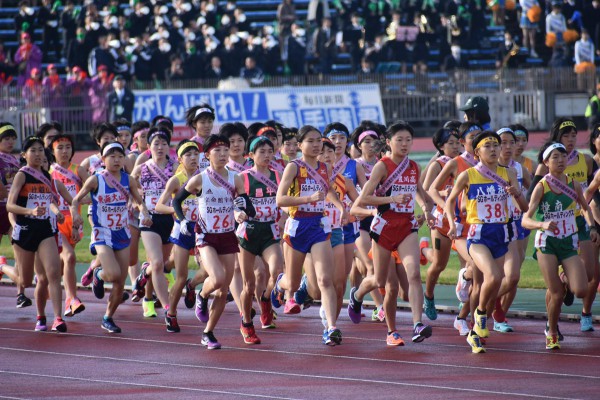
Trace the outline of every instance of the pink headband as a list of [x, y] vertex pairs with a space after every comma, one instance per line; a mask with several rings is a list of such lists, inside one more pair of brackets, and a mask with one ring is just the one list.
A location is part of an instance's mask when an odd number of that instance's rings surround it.
[[360, 144], [367, 136], [371, 136], [377, 139], [379, 138], [379, 137], [376, 132], [371, 130], [367, 130], [360, 134], [358, 140], [358, 144]]
[[146, 129], [143, 129], [136, 131], [137, 132], [133, 135], [134, 139], [137, 139], [142, 133], [150, 131], [149, 130], [149, 128], [144, 128]]

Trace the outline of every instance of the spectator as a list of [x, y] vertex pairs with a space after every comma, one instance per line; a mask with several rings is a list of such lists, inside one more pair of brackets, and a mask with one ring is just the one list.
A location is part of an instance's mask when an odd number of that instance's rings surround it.
[[69, 106], [76, 108], [90, 109], [90, 102], [88, 94], [91, 86], [91, 82], [87, 76], [87, 73], [81, 68], [76, 66], [72, 70], [71, 76], [67, 79], [66, 88], [66, 92]]
[[0, 79], [1, 77], [0, 87], [9, 83], [12, 81], [14, 73], [15, 73], [16, 69], [7, 50], [5, 49], [4, 44], [0, 41]]
[[[27, 0], [23, 0], [18, 3], [19, 11], [15, 18], [15, 31], [17, 35], [17, 38], [21, 37], [21, 34], [25, 32], [30, 34], [30, 36], [34, 34], [35, 16], [35, 12], [33, 8], [29, 7], [29, 4]], [[26, 79], [29, 79], [29, 73]]]
[[114, 120], [124, 118], [130, 121], [133, 119], [134, 98], [134, 94], [126, 87], [126, 83], [123, 76], [118, 75], [114, 77], [113, 86], [114, 90], [108, 95], [109, 116], [108, 120]]
[[462, 54], [462, 48], [458, 43], [454, 43], [451, 47], [451, 53], [445, 57], [441, 66], [441, 70], [444, 72], [448, 72], [452, 71], [456, 69], [468, 69], [468, 61], [466, 56]]
[[183, 67], [183, 62], [181, 58], [178, 54], [172, 54], [170, 57], [170, 66], [167, 72], [167, 80], [172, 81], [182, 80], [186, 79], [185, 73]]
[[580, 63], [587, 62], [593, 64], [595, 51], [594, 44], [591, 40], [588, 31], [584, 28], [581, 33], [581, 39], [576, 42], [574, 47], [574, 51], [575, 65], [582, 64]]
[[548, 66], [555, 68], [559, 68], [566, 67], [570, 65], [567, 54], [567, 48], [566, 43], [562, 42], [556, 44], [553, 49], [552, 56], [549, 62]]
[[287, 60], [289, 60], [287, 64], [292, 75], [303, 75], [305, 72], [306, 46], [305, 30], [301, 28], [295, 23], [291, 25], [291, 33], [288, 37], [287, 44]]
[[356, 71], [360, 65], [360, 61], [363, 57], [364, 35], [365, 29], [360, 20], [360, 16], [356, 13], [353, 13], [350, 17], [350, 23], [344, 30], [344, 36], [343, 40], [348, 52], [351, 54], [352, 66], [353, 71]]
[[537, 58], [538, 55], [535, 50], [537, 29], [539, 25], [539, 15], [537, 21], [535, 15], [536, 15], [535, 10], [539, 9], [541, 14], [541, 8], [537, 0], [519, 0], [522, 10], [520, 25], [523, 36], [522, 42], [523, 46], [527, 48], [531, 57]]
[[546, 34], [551, 33], [556, 35], [556, 44], [563, 42], [562, 34], [567, 30], [566, 21], [564, 15], [561, 13], [562, 7], [561, 3], [558, 1], [552, 1], [552, 11], [547, 15], [546, 20]]
[[150, 11], [149, 7], [143, 2], [137, 2], [134, 7], [134, 12], [130, 14], [129, 19], [130, 24], [129, 29], [132, 37], [137, 37], [143, 34], [146, 29], [149, 25], [151, 20]]
[[593, 126], [600, 122], [600, 82], [596, 87], [596, 92], [590, 99], [585, 111], [585, 116], [587, 120], [588, 124], [588, 129], [591, 130]]
[[262, 69], [256, 65], [256, 61], [254, 57], [250, 56], [245, 59], [245, 65], [241, 69], [240, 73], [240, 77], [246, 79], [251, 83], [256, 85], [262, 83], [264, 79], [264, 77]]
[[97, 67], [98, 75], [92, 78], [89, 91], [88, 91], [93, 112], [92, 113], [92, 123], [97, 124], [108, 121], [108, 94], [111, 92], [113, 76], [109, 74], [106, 66], [101, 65]]
[[316, 30], [313, 35], [313, 42], [314, 56], [320, 61], [320, 72], [326, 74], [330, 73], [332, 64], [336, 55], [337, 50], [336, 43], [336, 35], [332, 30], [332, 23], [330, 18], [323, 18], [321, 27]]
[[591, 4], [587, 5], [584, 9], [583, 18], [583, 22], [584, 26], [589, 33], [594, 44], [596, 51], [596, 55], [600, 56], [600, 0], [592, 0]]
[[90, 53], [88, 59], [88, 67], [87, 69], [91, 77], [97, 75], [97, 66], [102, 65], [106, 66], [109, 73], [110, 74], [114, 73], [114, 63], [115, 59], [109, 47], [107, 34], [103, 31], [99, 33], [98, 40], [98, 46], [93, 49]]
[[511, 33], [507, 31], [504, 35], [504, 41], [499, 47], [496, 57], [496, 68], [514, 68], [518, 67], [518, 60], [519, 48], [513, 39]]
[[154, 51], [148, 44], [149, 34], [145, 32], [142, 36], [135, 38], [135, 42], [129, 49], [128, 56], [131, 60], [132, 66], [132, 72], [134, 79], [143, 82], [152, 80], [156, 77], [153, 71], [152, 60], [154, 55]]
[[215, 55], [213, 55], [210, 60], [210, 65], [205, 74], [205, 78], [210, 79], [222, 79], [225, 77], [221, 68], [221, 60], [219, 56]]
[[199, 79], [203, 78], [203, 69], [198, 67], [205, 64], [205, 61], [201, 54], [197, 51], [196, 44], [192, 41], [186, 41], [185, 46], [185, 52], [183, 58], [183, 69], [186, 79]]
[[308, 23], [312, 26], [316, 27], [321, 25], [324, 18], [329, 20], [330, 16], [330, 12], [328, 2], [327, 0], [309, 0], [307, 16]]
[[67, 55], [67, 65], [70, 70], [73, 70], [73, 68], [77, 67], [81, 69], [87, 69], [88, 54], [88, 50], [85, 39], [86, 33], [85, 29], [82, 27], [78, 27], [76, 31], [76, 39], [70, 42], [69, 46], [66, 53]]
[[277, 13], [277, 18], [279, 29], [279, 39], [280, 43], [284, 43], [286, 38], [291, 34], [291, 25], [295, 22], [296, 18], [296, 10], [292, 0], [282, 0], [282, 3], [278, 6]]
[[231, 36], [226, 36], [223, 41], [223, 46], [220, 52], [220, 58], [227, 61], [227, 65], [223, 67], [225, 76], [238, 76], [240, 69], [242, 66], [241, 54], [238, 50], [236, 46], [232, 41]]
[[76, 37], [77, 33], [76, 12], [73, 4], [73, 0], [67, 0], [60, 17], [60, 25], [62, 29], [62, 40], [63, 52], [60, 56], [64, 59], [60, 61], [66, 62], [68, 58], [68, 49], [70, 48], [72, 41], [74, 41]]
[[42, 77], [42, 73], [40, 69], [36, 67], [31, 70], [30, 78], [28, 78], [23, 86], [22, 91], [22, 95], [25, 100], [27, 108], [39, 108], [43, 107], [43, 94]]
[[19, 74], [18, 85], [23, 85], [32, 75], [33, 69], [37, 69], [40, 73], [41, 78], [41, 70], [42, 52], [36, 44], [32, 43], [30, 34], [24, 31], [21, 35], [21, 44], [16, 53], [14, 58]]
[[360, 76], [361, 75], [369, 75], [373, 73], [373, 66], [372, 62], [365, 58], [361, 58], [361, 67], [359, 71]]
[[39, 8], [37, 16], [37, 22], [39, 26], [43, 27], [42, 44], [43, 42], [42, 51], [45, 59], [50, 60], [49, 55], [51, 50], [54, 54], [52, 60], [59, 61], [61, 57], [61, 47], [59, 31], [58, 32], [59, 18], [58, 9], [62, 4], [57, 0], [52, 5], [52, 0], [42, 0], [42, 6]]
[[64, 107], [65, 81], [58, 75], [56, 66], [54, 64], [50, 64], [47, 68], [48, 75], [43, 79], [42, 84], [44, 88], [45, 102], [48, 106], [59, 108]]

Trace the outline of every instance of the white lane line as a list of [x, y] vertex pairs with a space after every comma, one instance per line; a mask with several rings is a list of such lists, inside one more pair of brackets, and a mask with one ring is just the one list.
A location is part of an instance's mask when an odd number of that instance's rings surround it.
[[[226, 367], [218, 367], [206, 365], [171, 363], [156, 361], [143, 360], [144, 365], [157, 365], [165, 367], [176, 367], [233, 372], [280, 376], [299, 378], [307, 378], [323, 380], [338, 381], [373, 384], [423, 388], [445, 390], [451, 390], [461, 392], [494, 394], [508, 396], [516, 396], [534, 398], [557, 399], [564, 400], [573, 398], [554, 397], [546, 395], [539, 395], [526, 393], [495, 391], [487, 389], [482, 390], [466, 388], [460, 388], [428, 384], [420, 384], [404, 382], [390, 381], [345, 377], [339, 377], [323, 375], [303, 374], [272, 371], [246, 369]], [[101, 356], [97, 356], [69, 353], [10, 348], [0, 347], [1, 350], [39, 354], [45, 354], [55, 356], [74, 357], [99, 360], [132, 363], [140, 362], [136, 359], [131, 359]], [[88, 381], [92, 379], [62, 377], [66, 379], [74, 379]], [[146, 386], [145, 384], [135, 384], [133, 385]], [[100, 383], [109, 381], [97, 380]], [[171, 387], [156, 385], [165, 388]], [[10, 371], [0, 371], [0, 373]]]
[[19, 400], [28, 400], [27, 398], [13, 397], [0, 395], [0, 399], [4, 399]]
[[66, 376], [53, 375], [21, 372], [0, 370], [0, 374], [7, 374], [46, 378], [70, 380], [75, 381], [93, 382], [97, 383], [108, 384], [132, 386], [137, 386], [147, 388], [163, 389], [185, 391], [201, 392], [206, 393], [232, 395], [250, 397], [287, 400], [297, 400], [293, 398], [281, 397], [270, 395], [263, 395], [226, 391], [212, 390], [195, 388], [161, 385], [156, 384], [128, 382], [108, 380], [87, 378], [81, 378]]

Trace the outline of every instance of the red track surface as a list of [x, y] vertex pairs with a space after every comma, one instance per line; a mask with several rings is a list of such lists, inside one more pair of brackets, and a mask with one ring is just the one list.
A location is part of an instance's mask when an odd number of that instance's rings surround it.
[[453, 316], [441, 315], [433, 324], [433, 337], [420, 344], [410, 343], [409, 313], [399, 312], [400, 332], [408, 342], [404, 348], [386, 348], [384, 324], [367, 321], [355, 326], [351, 323], [343, 310], [338, 326], [344, 333], [343, 345], [330, 348], [321, 344], [321, 325], [315, 306], [298, 316], [278, 316], [278, 329], [258, 332], [264, 344], [253, 346], [244, 345], [239, 330], [240, 317], [233, 304], [229, 304], [215, 333], [223, 345], [221, 350], [209, 351], [200, 345], [201, 326], [190, 309], [180, 309], [179, 317], [182, 333], [167, 334], [163, 319], [143, 319], [140, 304], [127, 303], [118, 310], [115, 320], [124, 331], [119, 335], [110, 335], [99, 327], [105, 304], [86, 292], [80, 294], [87, 307], [83, 313], [67, 320], [69, 333], [34, 333], [35, 308], [15, 309], [15, 287], [1, 286], [0, 294], [0, 373], [2, 377], [0, 395], [12, 398], [137, 399], [143, 398], [212, 399], [250, 398], [337, 399], [341, 398], [380, 399], [416, 398], [427, 399], [524, 397], [597, 399], [600, 395], [600, 337], [599, 333], [581, 334], [578, 323], [561, 322], [561, 330], [566, 337], [562, 350], [551, 352], [544, 349], [544, 322], [539, 320], [511, 320], [518, 332], [507, 334], [492, 333], [487, 345], [488, 353], [475, 355], [452, 327]]

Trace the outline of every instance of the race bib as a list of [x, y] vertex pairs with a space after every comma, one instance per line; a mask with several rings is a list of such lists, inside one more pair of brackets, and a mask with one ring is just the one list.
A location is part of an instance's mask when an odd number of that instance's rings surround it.
[[502, 223], [507, 221], [506, 208], [506, 203], [508, 196], [507, 192], [498, 194], [481, 195], [477, 196], [477, 212], [480, 220], [485, 223]]
[[383, 229], [387, 223], [387, 221], [379, 215], [378, 215], [373, 218], [370, 228], [371, 232], [375, 233], [376, 234], [381, 235]]
[[29, 193], [27, 199], [26, 208], [31, 209], [35, 209], [36, 207], [40, 207], [45, 209], [45, 213], [41, 216], [28, 216], [28, 218], [39, 219], [49, 219], [49, 213], [50, 209], [49, 209], [52, 199], [52, 195], [49, 193]]
[[403, 203], [391, 203], [390, 206], [391, 210], [398, 213], [414, 213], [414, 204], [416, 196], [417, 190], [417, 186], [413, 184], [407, 185], [403, 185], [393, 184], [392, 187], [392, 192], [393, 196], [396, 196], [409, 194], [412, 197]]
[[325, 217], [329, 218], [332, 228], [340, 228], [341, 226], [341, 214], [334, 204], [332, 203], [327, 202], [325, 206], [325, 211], [324, 213]]
[[553, 231], [547, 230], [543, 231], [548, 235], [560, 239], [570, 236], [574, 234], [578, 231], [576, 223], [575, 214], [575, 210], [564, 210], [566, 211], [548, 212], [544, 214], [544, 221], [554, 221], [557, 223], [557, 227]]
[[109, 229], [109, 230], [116, 231], [122, 229], [128, 225], [128, 221], [127, 217], [128, 213], [126, 205], [121, 206], [103, 205], [99, 205], [100, 216], [102, 215], [101, 225]]
[[148, 210], [150, 212], [154, 211], [156, 207], [156, 205], [162, 193], [162, 190], [152, 189], [148, 190], [147, 189], [144, 193], [145, 203]]
[[256, 211], [256, 215], [251, 220], [262, 222], [273, 222], [277, 218], [277, 214], [276, 197], [264, 197], [262, 198], [251, 198], [252, 203]]

